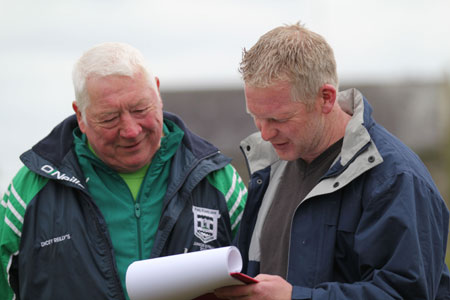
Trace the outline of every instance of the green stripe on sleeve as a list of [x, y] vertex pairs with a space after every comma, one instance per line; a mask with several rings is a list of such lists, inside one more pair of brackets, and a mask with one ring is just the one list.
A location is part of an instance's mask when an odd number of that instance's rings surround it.
[[207, 176], [209, 183], [217, 189], [224, 195], [228, 208], [233, 236], [235, 235], [238, 229], [247, 198], [247, 189], [240, 176], [232, 165], [229, 164], [223, 168], [212, 173]]
[[27, 205], [49, 180], [31, 172], [27, 167], [22, 167], [12, 181], [2, 198], [0, 208], [0, 272], [0, 294], [5, 297], [4, 299], [14, 299], [13, 292], [9, 284], [9, 270], [13, 256], [18, 255], [20, 241], [26, 207]]

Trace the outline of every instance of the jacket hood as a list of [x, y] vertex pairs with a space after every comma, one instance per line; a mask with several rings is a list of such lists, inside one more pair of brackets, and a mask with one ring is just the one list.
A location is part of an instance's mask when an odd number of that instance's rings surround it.
[[[52, 130], [47, 136], [37, 143], [29, 150], [21, 155], [20, 158], [24, 164], [31, 170], [37, 173], [47, 177], [55, 171], [59, 171], [68, 178], [77, 177], [81, 182], [83, 177], [77, 162], [75, 154], [73, 150], [73, 131], [78, 125], [77, 119], [75, 113], [65, 119]], [[197, 161], [219, 152], [218, 148], [190, 131], [179, 117], [173, 113], [163, 112], [164, 119], [167, 119], [175, 123], [184, 133], [182, 143], [192, 154]]]
[[173, 122], [184, 132], [184, 136], [182, 142], [194, 155], [197, 158], [203, 158], [218, 152], [219, 151], [217, 147], [190, 131], [180, 117], [175, 114], [168, 112], [164, 111], [163, 115], [165, 120], [167, 119]]
[[[365, 150], [371, 142], [371, 138], [369, 131], [371, 127], [374, 123], [372, 117], [372, 108], [358, 89], [348, 89], [338, 94], [338, 103], [344, 111], [353, 116], [346, 128], [343, 143], [342, 150], [339, 156], [340, 166], [347, 166], [360, 152]], [[243, 152], [246, 157], [250, 174], [274, 164], [281, 160], [270, 143], [262, 139], [260, 132], [255, 132], [242, 141], [240, 145]]]
[[[65, 119], [59, 124], [44, 138], [33, 146], [31, 150], [40, 156], [58, 167], [67, 153], [73, 145], [72, 131], [78, 126], [78, 124], [75, 113]], [[170, 112], [163, 112], [164, 119], [172, 120], [184, 133], [183, 142], [188, 149], [192, 151], [196, 157], [203, 157], [209, 155], [218, 151], [218, 148], [190, 131], [180, 117]]]
[[[363, 173], [382, 163], [383, 159], [372, 139], [369, 131], [374, 124], [374, 122], [371, 116], [372, 109], [368, 102], [358, 90], [354, 89], [350, 89], [339, 93], [338, 98], [338, 102], [342, 109], [352, 116], [346, 128], [341, 151], [333, 165], [322, 178], [319, 184], [314, 187], [304, 200], [317, 195], [334, 191], [337, 187], [342, 188]], [[241, 142], [241, 146], [246, 157], [251, 174], [257, 171], [262, 170], [270, 166], [270, 175], [272, 179], [276, 179], [282, 174], [283, 169], [286, 165], [286, 161], [281, 160], [277, 155], [270, 143], [263, 141], [259, 133], [255, 133], [250, 136]]]
[[[32, 147], [31, 151], [32, 151], [42, 158], [46, 160], [58, 168], [61, 167], [62, 162], [64, 158], [73, 146], [73, 138], [72, 133], [74, 129], [78, 126], [78, 123], [75, 114], [68, 117], [59, 124], [44, 138]], [[24, 158], [23, 155], [21, 156], [22, 162]]]

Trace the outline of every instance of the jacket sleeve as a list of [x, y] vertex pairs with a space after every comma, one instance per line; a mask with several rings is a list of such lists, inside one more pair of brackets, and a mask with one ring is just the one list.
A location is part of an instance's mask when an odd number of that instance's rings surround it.
[[18, 203], [13, 195], [14, 187], [10, 184], [1, 201], [0, 211], [0, 264], [1, 268], [0, 275], [0, 293], [4, 299], [14, 299], [14, 293], [10, 283], [18, 280], [11, 274], [13, 258], [18, 254], [20, 239], [20, 233], [22, 226], [23, 214], [19, 213], [20, 209], [17, 205]]
[[223, 168], [216, 171], [208, 175], [208, 181], [223, 194], [226, 202], [230, 218], [233, 237], [236, 235], [247, 199], [247, 189], [240, 176], [232, 165], [228, 164]]
[[16, 299], [14, 294], [18, 289], [18, 283], [17, 272], [15, 263], [19, 253], [19, 248], [22, 231], [24, 217], [27, 204], [45, 184], [47, 180], [31, 172], [24, 166], [14, 178], [2, 198], [0, 208], [0, 295], [2, 295], [2, 299]]
[[376, 185], [371, 186], [369, 191], [364, 192], [363, 201], [364, 205], [362, 215], [354, 236], [354, 250], [358, 257], [358, 264], [361, 280], [353, 283], [324, 282], [312, 288], [294, 286], [292, 299], [446, 299], [450, 299], [449, 276], [448, 268], [445, 264], [445, 257], [448, 229], [448, 211], [443, 200], [435, 188], [429, 181], [407, 173], [404, 173], [393, 178], [377, 178]]

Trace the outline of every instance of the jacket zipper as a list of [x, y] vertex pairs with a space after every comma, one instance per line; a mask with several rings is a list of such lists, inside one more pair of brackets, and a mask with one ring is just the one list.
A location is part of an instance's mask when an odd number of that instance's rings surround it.
[[141, 239], [142, 241], [141, 235], [141, 231], [140, 220], [141, 212], [140, 203], [137, 199], [134, 205], [134, 211], [136, 219], [137, 228], [138, 242], [138, 255], [140, 259], [143, 259], [142, 254], [142, 250]]

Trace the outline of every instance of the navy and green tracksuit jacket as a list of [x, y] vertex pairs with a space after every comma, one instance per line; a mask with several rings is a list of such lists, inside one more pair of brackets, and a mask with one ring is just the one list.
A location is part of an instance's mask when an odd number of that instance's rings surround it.
[[[86, 179], [80, 167], [73, 146], [73, 131], [78, 126], [75, 116], [71, 116], [58, 125], [49, 135], [21, 156], [24, 166], [12, 181], [0, 203], [0, 299], [126, 299], [126, 294], [121, 283], [109, 231], [102, 213], [87, 189]], [[232, 230], [237, 228], [246, 198], [246, 189], [239, 176], [229, 164], [230, 160], [220, 153], [217, 148], [189, 131], [177, 116], [164, 112], [164, 119], [172, 122], [184, 132], [182, 140], [171, 161], [170, 174], [160, 219], [151, 253], [142, 253], [138, 260], [207, 249], [229, 245], [232, 240]], [[136, 228], [130, 235], [146, 235], [138, 228], [145, 214], [135, 214], [135, 204], [130, 194], [130, 213], [131, 222], [135, 222]], [[133, 243], [124, 247], [140, 247]], [[133, 240], [141, 240], [141, 236]]]

